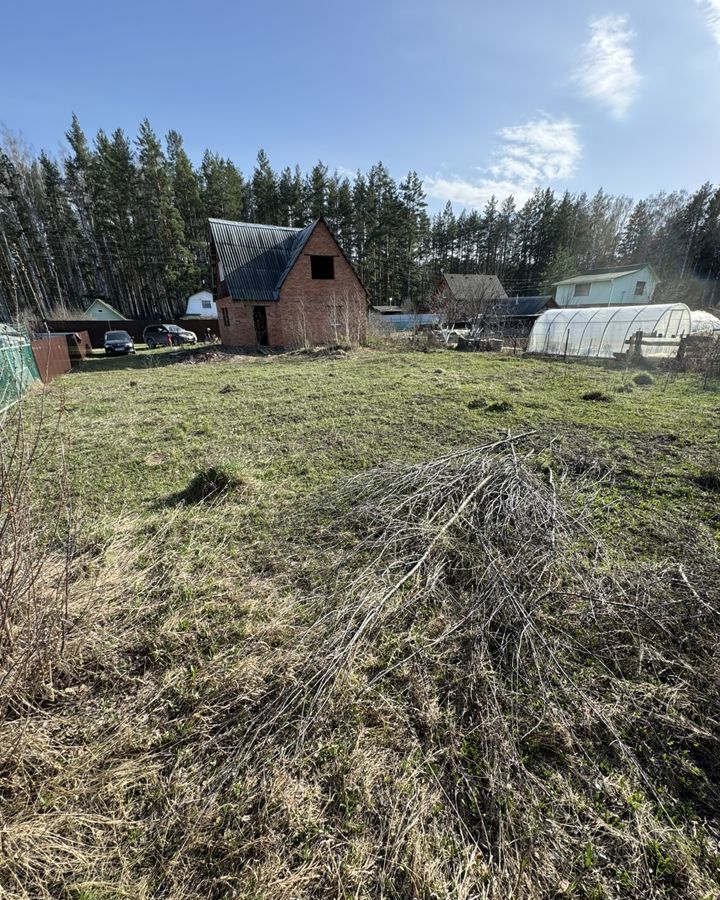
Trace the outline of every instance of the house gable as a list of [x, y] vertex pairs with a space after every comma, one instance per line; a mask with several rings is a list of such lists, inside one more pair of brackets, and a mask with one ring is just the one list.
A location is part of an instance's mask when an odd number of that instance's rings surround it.
[[470, 274], [442, 273], [438, 287], [438, 291], [446, 294], [457, 302], [488, 301], [507, 299], [507, 294], [498, 276], [481, 273]]
[[[328, 297], [339, 292], [360, 292], [367, 301], [367, 293], [354, 268], [345, 255], [336, 239], [324, 219], [320, 218], [313, 224], [311, 232], [306, 237], [287, 270], [277, 284], [279, 298], [289, 298], [299, 291], [321, 297]], [[333, 278], [313, 278], [311, 257], [332, 257], [334, 261]]]
[[108, 303], [100, 299], [96, 299], [87, 307], [84, 313], [85, 318], [102, 321], [125, 321], [125, 316]]

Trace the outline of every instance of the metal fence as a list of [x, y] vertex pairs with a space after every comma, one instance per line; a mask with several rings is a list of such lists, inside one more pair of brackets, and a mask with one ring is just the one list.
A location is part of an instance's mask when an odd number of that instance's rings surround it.
[[20, 399], [30, 385], [39, 380], [39, 374], [35, 361], [30, 343], [11, 342], [3, 341], [0, 334], [0, 414], [6, 410]]

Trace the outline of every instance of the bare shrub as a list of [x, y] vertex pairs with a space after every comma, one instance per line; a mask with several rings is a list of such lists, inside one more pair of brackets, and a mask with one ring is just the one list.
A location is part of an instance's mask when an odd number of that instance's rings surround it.
[[[334, 346], [352, 348], [365, 343], [367, 334], [367, 312], [364, 301], [360, 295], [347, 291], [341, 293], [335, 292], [327, 303], [314, 299], [308, 299], [302, 296], [296, 298], [286, 314], [284, 339], [288, 349], [308, 349], [317, 344], [330, 344]], [[317, 320], [321, 313], [328, 318], [324, 324]]]
[[[67, 492], [59, 491], [57, 500], [48, 500], [40, 507], [32, 490], [38, 460], [47, 450], [47, 443], [57, 438], [56, 428], [45, 434], [41, 428], [29, 428], [25, 423], [21, 409], [17, 406], [0, 424], [0, 721], [9, 714], [21, 715], [23, 708], [51, 689], [65, 646], [68, 609], [68, 594], [74, 550], [73, 507]], [[61, 470], [57, 475], [58, 483], [63, 484], [64, 475]]]
[[682, 371], [695, 372], [702, 376], [704, 389], [708, 387], [711, 382], [720, 379], [720, 338], [714, 335], [696, 334], [682, 340], [675, 366]]

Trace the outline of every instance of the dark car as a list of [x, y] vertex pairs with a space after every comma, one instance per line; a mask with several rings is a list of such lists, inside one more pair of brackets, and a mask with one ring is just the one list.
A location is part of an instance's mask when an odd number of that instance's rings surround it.
[[161, 324], [145, 327], [143, 334], [143, 339], [149, 349], [153, 349], [157, 347], [190, 343], [197, 343], [197, 336], [194, 332], [183, 329], [176, 325], [170, 324]]
[[106, 355], [124, 354], [135, 353], [134, 341], [127, 331], [121, 330], [116, 331], [109, 331], [104, 334], [104, 347]]

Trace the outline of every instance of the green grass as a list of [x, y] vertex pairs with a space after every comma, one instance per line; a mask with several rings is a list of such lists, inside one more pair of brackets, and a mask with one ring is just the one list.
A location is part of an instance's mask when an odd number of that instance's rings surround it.
[[[676, 647], [668, 627], [658, 634], [658, 653], [633, 655], [639, 627], [653, 629], [653, 614], [630, 625], [570, 592], [539, 604], [537, 627], [553, 615], [552, 642], [566, 623], [578, 640], [562, 661], [612, 715], [627, 711], [627, 741], [659, 781], [639, 784], [572, 704], [573, 736], [553, 720], [558, 711], [548, 707], [549, 727], [516, 737], [545, 804], [532, 806], [519, 782], [488, 785], [483, 767], [489, 733], [477, 724], [464, 733], [447, 698], [460, 688], [472, 649], [460, 628], [455, 669], [437, 662], [429, 681], [405, 663], [368, 696], [366, 680], [454, 620], [465, 623], [462, 593], [431, 603], [397, 627], [385, 628], [360, 665], [337, 683], [338, 707], [301, 746], [283, 732], [269, 757], [243, 769], [247, 729], [302, 673], [302, 648], [335, 584], [354, 574], [336, 544], [320, 541], [306, 498], [336, 498], [335, 482], [387, 462], [419, 462], [507, 435], [533, 431], [518, 447], [544, 478], [585, 477], [597, 484], [592, 523], [607, 545], [623, 565], [683, 557], [683, 547], [702, 536], [705, 546], [720, 538], [719, 391], [702, 389], [696, 376], [653, 373], [653, 384], [637, 386], [635, 370], [482, 353], [365, 351], [268, 357], [232, 356], [202, 346], [195, 351], [161, 350], [124, 358], [94, 358], [27, 400], [24, 409], [49, 434], [58, 426], [64, 442], [52, 441], [35, 474], [32, 488], [43, 511], [62, 492], [65, 470], [79, 531], [67, 641], [43, 687], [0, 737], [15, 752], [6, 782], [0, 768], [0, 797], [11, 797], [6, 817], [7, 864], [0, 860], [0, 890], [24, 887], [17, 897], [254, 897], [379, 896], [376, 878], [387, 879], [386, 897], [466, 896], [437, 873], [464, 869], [476, 892], [490, 870], [488, 860], [467, 856], [466, 831], [456, 830], [439, 779], [470, 772], [463, 819], [473, 827], [496, 814], [525, 825], [510, 843], [520, 859], [515, 885], [528, 867], [545, 881], [524, 896], [702, 897], [717, 886], [717, 850], [697, 823], [717, 793], [707, 788], [716, 731], [696, 725], [708, 688], [692, 671], [712, 641], [711, 629]], [[604, 614], [620, 651], [612, 672], [598, 660], [607, 634], [593, 622]], [[684, 738], [657, 751], [663, 735], [641, 729], [651, 711], [663, 730]], [[436, 735], [458, 728], [455, 758]], [[384, 845], [400, 856], [382, 863]], [[687, 601], [668, 603], [674, 617]]]
[[[636, 372], [518, 357], [450, 352], [410, 353], [361, 352], [346, 358], [234, 357], [228, 361], [170, 364], [176, 353], [160, 351], [131, 358], [90, 360], [77, 371], [56, 381], [50, 389], [50, 405], [65, 405], [62, 428], [68, 443], [72, 485], [97, 516], [113, 516], [118, 509], [152, 509], [185, 489], [200, 469], [229, 464], [254, 480], [265, 500], [311, 490], [326, 482], [390, 460], [416, 462], [458, 447], [475, 445], [509, 430], [537, 429], [536, 445], [552, 444], [554, 458], [577, 466], [596, 458], [617, 477], [608, 498], [624, 505], [622, 522], [639, 528], [643, 509], [666, 509], [669, 516], [689, 504], [698, 522], [718, 531], [717, 493], [707, 487], [719, 469], [717, 431], [720, 424], [720, 392], [701, 390], [697, 377], [657, 375], [652, 386], [634, 386]], [[611, 400], [599, 403], [582, 397], [598, 392]]]

